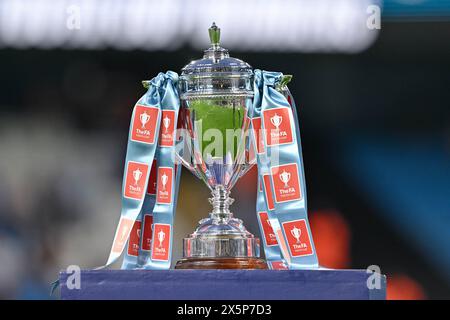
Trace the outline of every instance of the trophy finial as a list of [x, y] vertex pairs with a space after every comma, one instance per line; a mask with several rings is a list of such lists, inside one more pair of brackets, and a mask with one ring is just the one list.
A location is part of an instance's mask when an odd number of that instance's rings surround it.
[[220, 28], [217, 27], [215, 23], [214, 21], [209, 29], [208, 28], [210, 40], [213, 47], [215, 47], [219, 46], [220, 40]]

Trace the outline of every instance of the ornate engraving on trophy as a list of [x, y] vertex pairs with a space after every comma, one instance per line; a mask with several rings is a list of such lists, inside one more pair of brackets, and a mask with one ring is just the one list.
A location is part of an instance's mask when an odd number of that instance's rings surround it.
[[155, 143], [155, 131], [159, 113], [159, 109], [152, 107], [141, 105], [135, 105], [134, 117], [131, 132], [131, 140], [138, 142], [149, 143]]
[[291, 123], [292, 122], [289, 108], [281, 107], [282, 108], [269, 109], [264, 111], [263, 116], [264, 120], [264, 124], [266, 131], [266, 142], [268, 146], [282, 145], [294, 142], [293, 141], [293, 136], [292, 132]]
[[301, 192], [298, 167], [296, 163], [293, 163], [280, 166], [276, 166], [271, 168], [273, 183], [274, 183], [275, 201], [278, 203], [290, 201], [301, 200], [302, 196]]

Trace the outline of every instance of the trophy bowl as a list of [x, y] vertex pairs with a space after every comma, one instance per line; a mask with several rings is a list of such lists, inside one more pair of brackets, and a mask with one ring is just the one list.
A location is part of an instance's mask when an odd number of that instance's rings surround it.
[[252, 88], [253, 74], [251, 66], [241, 60], [230, 57], [227, 50], [219, 46], [220, 30], [214, 23], [209, 30], [211, 47], [205, 51], [203, 59], [193, 61], [184, 67], [179, 81], [181, 105], [179, 119], [184, 147], [182, 153], [177, 153], [178, 159], [185, 167], [206, 184], [211, 191], [212, 196], [209, 200], [213, 208], [208, 217], [201, 220], [196, 230], [183, 241], [183, 259], [176, 264], [175, 269], [267, 269], [267, 264], [259, 256], [259, 248], [258, 239], [248, 232], [240, 219], [234, 217], [229, 208], [233, 201], [230, 197], [230, 191], [237, 181], [241, 177], [255, 164], [255, 159], [251, 158], [250, 142], [248, 134], [249, 122], [247, 115], [247, 106], [253, 101], [253, 92]]

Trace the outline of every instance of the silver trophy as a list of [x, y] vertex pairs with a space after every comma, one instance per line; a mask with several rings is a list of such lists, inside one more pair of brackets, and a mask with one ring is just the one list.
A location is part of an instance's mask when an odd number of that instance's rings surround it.
[[[230, 197], [230, 191], [240, 177], [244, 175], [256, 161], [250, 158], [250, 146], [248, 133], [249, 121], [246, 117], [247, 107], [253, 98], [253, 72], [251, 66], [241, 60], [230, 57], [228, 51], [219, 45], [220, 30], [214, 23], [209, 30], [211, 47], [204, 51], [203, 59], [193, 61], [183, 68], [180, 78], [180, 97], [181, 101], [180, 118], [181, 128], [185, 129], [183, 154], [178, 154], [179, 159], [187, 169], [207, 184], [213, 196], [209, 200], [213, 207], [209, 217], [201, 220], [196, 230], [183, 241], [183, 259], [177, 263], [176, 268], [220, 268], [263, 269], [267, 268], [265, 261], [259, 258], [259, 249], [257, 240], [244, 226], [242, 220], [235, 218], [229, 208], [233, 201]], [[211, 149], [211, 141], [204, 142], [206, 135], [222, 135], [222, 145]]]

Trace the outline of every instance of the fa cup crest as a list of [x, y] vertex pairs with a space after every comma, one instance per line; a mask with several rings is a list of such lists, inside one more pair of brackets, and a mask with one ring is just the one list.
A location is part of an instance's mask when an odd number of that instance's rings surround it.
[[142, 126], [142, 129], [145, 129], [145, 125], [147, 124], [150, 119], [150, 115], [149, 115], [144, 111], [140, 116], [139, 118]]

